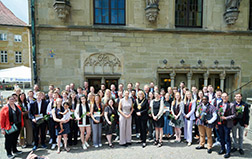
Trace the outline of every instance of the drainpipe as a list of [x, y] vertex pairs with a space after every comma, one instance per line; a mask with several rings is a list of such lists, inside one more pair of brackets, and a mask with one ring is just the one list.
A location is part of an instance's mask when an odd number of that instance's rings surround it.
[[38, 79], [37, 76], [37, 69], [36, 54], [36, 44], [35, 29], [35, 0], [31, 0], [31, 24], [32, 40], [32, 52], [33, 58], [32, 56], [33, 72], [33, 76], [34, 84], [37, 84]]

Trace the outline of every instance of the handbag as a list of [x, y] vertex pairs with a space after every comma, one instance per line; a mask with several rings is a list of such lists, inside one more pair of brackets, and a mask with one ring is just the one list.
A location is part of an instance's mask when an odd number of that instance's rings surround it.
[[16, 125], [14, 124], [12, 125], [10, 130], [5, 130], [6, 134], [8, 134], [8, 135], [13, 133], [17, 131], [18, 131], [18, 129]]

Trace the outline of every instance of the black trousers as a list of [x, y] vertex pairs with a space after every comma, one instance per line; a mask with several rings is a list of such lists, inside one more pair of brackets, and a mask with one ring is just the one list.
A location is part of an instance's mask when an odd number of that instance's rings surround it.
[[145, 143], [146, 143], [147, 129], [147, 119], [145, 118], [141, 118], [143, 117], [136, 116], [136, 122], [139, 126], [140, 132], [140, 137], [142, 142]]
[[148, 117], [148, 121], [147, 125], [148, 123], [148, 128], [149, 136], [147, 137], [152, 138], [154, 137], [153, 134], [154, 129], [153, 120], [151, 117]]
[[32, 122], [33, 133], [35, 144], [35, 146], [38, 146], [39, 136], [39, 129], [41, 132], [41, 137], [40, 135], [41, 141], [42, 146], [44, 143], [45, 145], [46, 133], [46, 123], [43, 123], [39, 125], [35, 124], [37, 123]]
[[52, 139], [52, 143], [55, 144], [56, 144], [56, 130], [55, 132], [56, 128], [55, 129], [56, 124], [54, 120], [53, 119], [53, 118], [50, 117], [49, 122], [49, 128], [50, 138]]
[[5, 148], [7, 152], [7, 155], [11, 155], [12, 153], [10, 152], [17, 152], [17, 143], [18, 137], [20, 133], [21, 129], [21, 124], [17, 124], [18, 131], [14, 132], [11, 134], [5, 134]]
[[[76, 145], [77, 143], [78, 131], [79, 129], [76, 121], [72, 120], [69, 121], [70, 127], [70, 133], [68, 135], [68, 143], [71, 147], [72, 144]], [[75, 140], [72, 139], [73, 137], [74, 139]]]
[[[136, 134], [139, 133], [140, 127], [139, 122], [137, 122], [138, 117], [137, 116], [135, 110], [132, 115], [133, 120], [132, 118], [133, 122], [134, 121], [136, 127], [135, 128], [135, 132]], [[132, 123], [132, 125], [133, 125], [133, 124]]]

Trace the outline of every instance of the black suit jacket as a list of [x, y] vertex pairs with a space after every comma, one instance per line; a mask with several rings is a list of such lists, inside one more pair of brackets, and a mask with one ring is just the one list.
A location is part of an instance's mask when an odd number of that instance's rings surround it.
[[[35, 102], [30, 104], [30, 108], [29, 115], [31, 120], [34, 119], [35, 119], [35, 114], [36, 116], [39, 112], [37, 111], [39, 111], [38, 106], [38, 104], [36, 100]], [[40, 113], [44, 115], [46, 115], [47, 106], [47, 102], [44, 100], [42, 100]]]
[[[234, 120], [234, 125], [237, 125], [238, 122], [241, 126], [245, 127], [244, 126], [244, 124], [249, 125], [249, 108], [248, 104], [242, 101], [241, 101], [240, 105], [244, 105], [244, 111], [242, 116], [241, 117], [238, 113], [238, 117], [236, 112], [236, 118]], [[237, 105], [236, 101], [235, 101], [232, 103], [236, 106]]]
[[[139, 112], [141, 113], [141, 116], [136, 116], [139, 118], [144, 119], [142, 120], [147, 120], [148, 118], [148, 116], [149, 104], [147, 99], [142, 99], [144, 100], [142, 104], [141, 105], [141, 109], [138, 109], [137, 101], [136, 103], [135, 101], [134, 108], [134, 109], [136, 113]], [[141, 103], [139, 99], [135, 99], [138, 100], [139, 105]]]

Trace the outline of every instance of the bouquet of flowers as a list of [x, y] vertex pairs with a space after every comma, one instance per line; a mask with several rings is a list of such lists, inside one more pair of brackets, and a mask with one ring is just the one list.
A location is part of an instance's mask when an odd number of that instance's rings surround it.
[[236, 114], [237, 118], [242, 118], [244, 110], [244, 107], [246, 106], [242, 105], [243, 106], [236, 105]]
[[[220, 117], [224, 116], [224, 112], [223, 107], [221, 104], [219, 110], [218, 108], [218, 113], [219, 117]], [[221, 125], [222, 120], [221, 117], [219, 122], [218, 120], [218, 125]]]
[[169, 115], [171, 122], [175, 124], [175, 125], [179, 125], [181, 121], [180, 120], [176, 120], [174, 115], [173, 114], [169, 114]]
[[22, 112], [26, 112], [27, 111], [26, 107], [22, 106], [21, 109]]
[[110, 119], [111, 123], [113, 123], [115, 115], [113, 113], [110, 117]]
[[75, 116], [73, 112], [71, 116], [73, 120], [74, 118], [75, 120]]
[[38, 119], [36, 122], [37, 126], [45, 122], [46, 121], [48, 121], [50, 117], [50, 114], [47, 114], [43, 116], [43, 118]]

